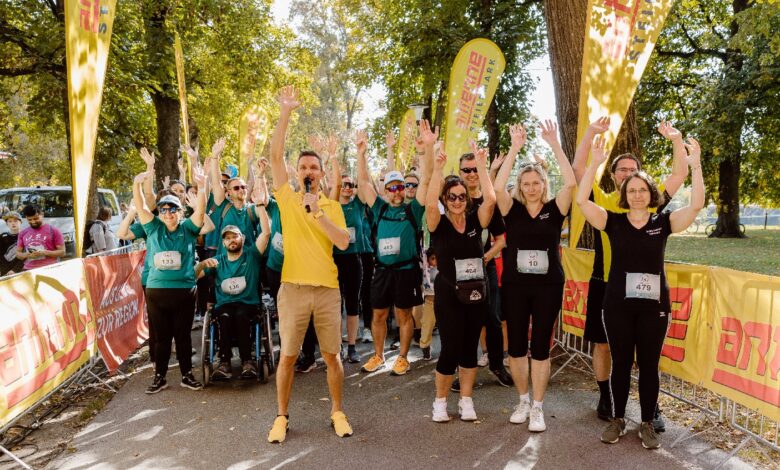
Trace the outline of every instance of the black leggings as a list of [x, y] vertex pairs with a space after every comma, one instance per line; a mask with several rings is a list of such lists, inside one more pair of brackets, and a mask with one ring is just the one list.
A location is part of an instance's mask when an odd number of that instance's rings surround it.
[[220, 332], [220, 361], [229, 363], [232, 356], [232, 340], [235, 338], [238, 344], [239, 354], [242, 362], [251, 360], [251, 319], [259, 313], [259, 306], [237, 302], [222, 305], [214, 311], [219, 324]]
[[503, 367], [504, 338], [502, 329], [501, 300], [499, 294], [498, 278], [495, 263], [491, 263], [486, 267], [488, 294], [488, 315], [485, 317], [486, 345], [489, 362], [489, 366], [491, 370], [496, 370]]
[[338, 270], [338, 277], [343, 309], [345, 309], [348, 316], [357, 316], [359, 313], [361, 281], [362, 275], [361, 260], [358, 254], [334, 254], [333, 258]]
[[548, 359], [550, 355], [551, 340], [555, 323], [560, 313], [563, 290], [563, 284], [542, 284], [520, 285], [510, 284], [502, 286], [502, 301], [503, 315], [507, 323], [508, 347], [508, 354], [514, 358], [525, 357], [528, 352], [528, 336], [529, 322], [531, 325], [531, 358], [541, 361]]
[[437, 285], [434, 300], [434, 311], [440, 336], [441, 346], [440, 355], [436, 367], [436, 371], [443, 375], [454, 375], [456, 367], [469, 368], [475, 368], [477, 364], [477, 350], [482, 327], [488, 314], [488, 303], [484, 301], [477, 304], [463, 304], [457, 298], [453, 288], [441, 288]]
[[269, 289], [269, 293], [271, 297], [274, 301], [274, 304], [277, 305], [277, 298], [278, 292], [280, 288], [281, 282], [281, 272], [272, 269], [267, 266], [265, 270]]
[[195, 288], [153, 288], [147, 287], [146, 291], [149, 319], [153, 326], [155, 337], [154, 343], [155, 353], [155, 374], [166, 376], [171, 352], [171, 343], [174, 338], [176, 342], [176, 353], [182, 375], [186, 375], [192, 370], [191, 353], [192, 349], [191, 332], [195, 306]]
[[[213, 291], [214, 287], [214, 276], [204, 276], [197, 280], [197, 288], [196, 299], [197, 313], [204, 316], [208, 308], [208, 303], [211, 302], [214, 297]], [[202, 247], [197, 247], [196, 249], [198, 256], [201, 261], [216, 256], [216, 250]]]
[[362, 280], [360, 288], [360, 311], [363, 318], [363, 326], [370, 329], [373, 318], [373, 312], [370, 300], [371, 296], [371, 288], [374, 271], [374, 260], [373, 253], [360, 253], [362, 272]]
[[636, 360], [639, 370], [639, 393], [642, 422], [653, 421], [659, 390], [659, 362], [663, 344], [671, 317], [668, 307], [664, 307], [659, 304], [647, 305], [647, 301], [627, 301], [604, 306], [602, 314], [612, 359], [612, 369], [610, 377], [610, 387], [613, 399], [613, 415], [617, 418], [624, 418], [630, 388], [631, 372], [636, 352]]

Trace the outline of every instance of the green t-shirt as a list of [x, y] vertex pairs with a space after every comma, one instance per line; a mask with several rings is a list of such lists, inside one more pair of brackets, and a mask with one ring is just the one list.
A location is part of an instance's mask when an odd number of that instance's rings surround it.
[[282, 239], [282, 228], [279, 208], [274, 198], [269, 198], [267, 206], [267, 211], [268, 215], [271, 220], [270, 225], [270, 231], [271, 233], [267, 250], [266, 248], [267, 259], [266, 266], [274, 271], [281, 272], [284, 259], [284, 253]]
[[156, 217], [142, 226], [146, 233], [147, 259], [151, 259], [150, 268], [146, 284], [147, 288], [191, 288], [195, 286], [194, 257], [196, 242], [200, 229], [189, 219], [184, 220], [173, 232], [169, 231], [163, 222]]
[[[217, 206], [212, 214], [212, 219], [215, 223], [216, 231], [219, 235], [224, 227], [230, 225], [235, 225], [240, 229], [245, 239], [245, 243], [254, 242], [259, 234], [258, 218], [255, 213], [250, 215], [250, 211], [255, 211], [254, 204], [246, 204], [239, 210], [226, 198], [221, 205]], [[224, 253], [226, 250], [220, 238], [218, 242], [218, 253]], [[224, 212], [224, 217], [221, 216]]]
[[357, 198], [353, 198], [349, 203], [341, 205], [346, 221], [348, 231], [350, 235], [350, 242], [348, 248], [342, 251], [334, 246], [334, 254], [353, 254], [366, 252], [366, 245], [367, 241], [364, 233], [365, 229], [364, 219], [366, 219], [365, 214], [365, 205]]
[[215, 227], [215, 229], [204, 236], [204, 245], [208, 248], [217, 248], [222, 244], [221, 242], [219, 225], [219, 220], [221, 213], [216, 212], [216, 205], [213, 198], [213, 194], [209, 194], [206, 209], [206, 213], [211, 219]]
[[[130, 225], [129, 231], [133, 233], [135, 240], [146, 239], [146, 233], [144, 229], [142, 224], [137, 222]], [[147, 280], [152, 258], [150, 256], [146, 256], [144, 262], [144, 266], [141, 277], [141, 286], [145, 288]]]
[[[407, 218], [407, 210], [405, 206], [409, 206], [419, 232], [422, 226], [422, 219], [425, 209], [416, 199], [409, 203], [394, 208], [381, 198], [377, 198], [371, 209], [372, 215], [377, 227], [375, 244], [377, 261], [383, 265], [393, 265], [401, 262], [410, 261], [407, 265], [395, 269], [411, 269], [416, 265], [411, 261], [419, 255], [417, 243], [418, 238], [411, 223]], [[380, 221], [380, 214], [386, 206]]]
[[216, 307], [231, 303], [240, 303], [259, 306], [261, 302], [258, 291], [260, 285], [261, 255], [258, 251], [254, 242], [244, 244], [242, 254], [237, 260], [229, 261], [227, 252], [221, 253], [216, 256], [218, 263], [217, 268], [208, 268], [204, 271], [208, 275], [215, 276]]

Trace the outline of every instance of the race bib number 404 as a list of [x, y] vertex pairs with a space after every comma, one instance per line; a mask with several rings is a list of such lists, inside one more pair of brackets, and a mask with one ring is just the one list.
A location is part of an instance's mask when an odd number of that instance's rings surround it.
[[473, 258], [469, 259], [455, 259], [455, 266], [456, 282], [475, 280], [480, 280], [484, 279], [483, 262], [482, 258]]
[[378, 251], [380, 256], [391, 256], [400, 254], [400, 245], [401, 241], [400, 237], [394, 237], [390, 238], [386, 238], [378, 240]]
[[156, 269], [163, 270], [177, 270], [181, 269], [181, 253], [177, 251], [162, 251], [154, 255], [154, 265]]
[[655, 300], [660, 300], [661, 288], [660, 275], [644, 273], [626, 273], [626, 298], [633, 298]]
[[548, 252], [540, 250], [518, 250], [517, 257], [517, 268], [519, 272], [527, 274], [547, 274], [549, 266]]

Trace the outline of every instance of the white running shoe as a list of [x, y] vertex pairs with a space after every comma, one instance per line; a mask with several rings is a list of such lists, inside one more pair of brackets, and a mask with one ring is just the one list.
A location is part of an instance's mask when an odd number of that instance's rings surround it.
[[488, 365], [489, 363], [488, 355], [487, 353], [483, 353], [479, 358], [476, 364], [480, 367], [484, 367]]
[[458, 408], [461, 421], [477, 421], [477, 416], [473, 405], [473, 401], [471, 397], [462, 397], [458, 403]]
[[530, 413], [531, 407], [529, 401], [521, 400], [519, 404], [516, 407], [513, 413], [510, 418], [510, 423], [517, 424], [521, 424], [525, 422], [528, 418]]
[[507, 356], [503, 358], [503, 365], [506, 367], [510, 367], [509, 364], [509, 356]]
[[447, 411], [447, 401], [439, 402], [435, 400], [433, 406], [432, 421], [441, 423], [443, 422], [447, 422], [451, 419]]
[[544, 413], [542, 407], [535, 406], [531, 408], [530, 416], [530, 420], [528, 430], [532, 432], [542, 432], [546, 430], [546, 425], [544, 419]]
[[368, 327], [363, 329], [362, 342], [364, 344], [373, 342], [371, 331]]

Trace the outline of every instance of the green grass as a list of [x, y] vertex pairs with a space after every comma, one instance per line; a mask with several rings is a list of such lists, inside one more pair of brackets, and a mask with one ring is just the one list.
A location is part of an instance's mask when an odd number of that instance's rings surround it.
[[747, 239], [709, 239], [702, 233], [689, 234], [685, 233], [674, 235], [668, 239], [665, 260], [670, 261], [677, 261], [704, 265], [719, 266], [744, 271], [780, 276], [780, 228], [776, 227], [764, 230], [762, 226], [748, 226], [746, 231]]

